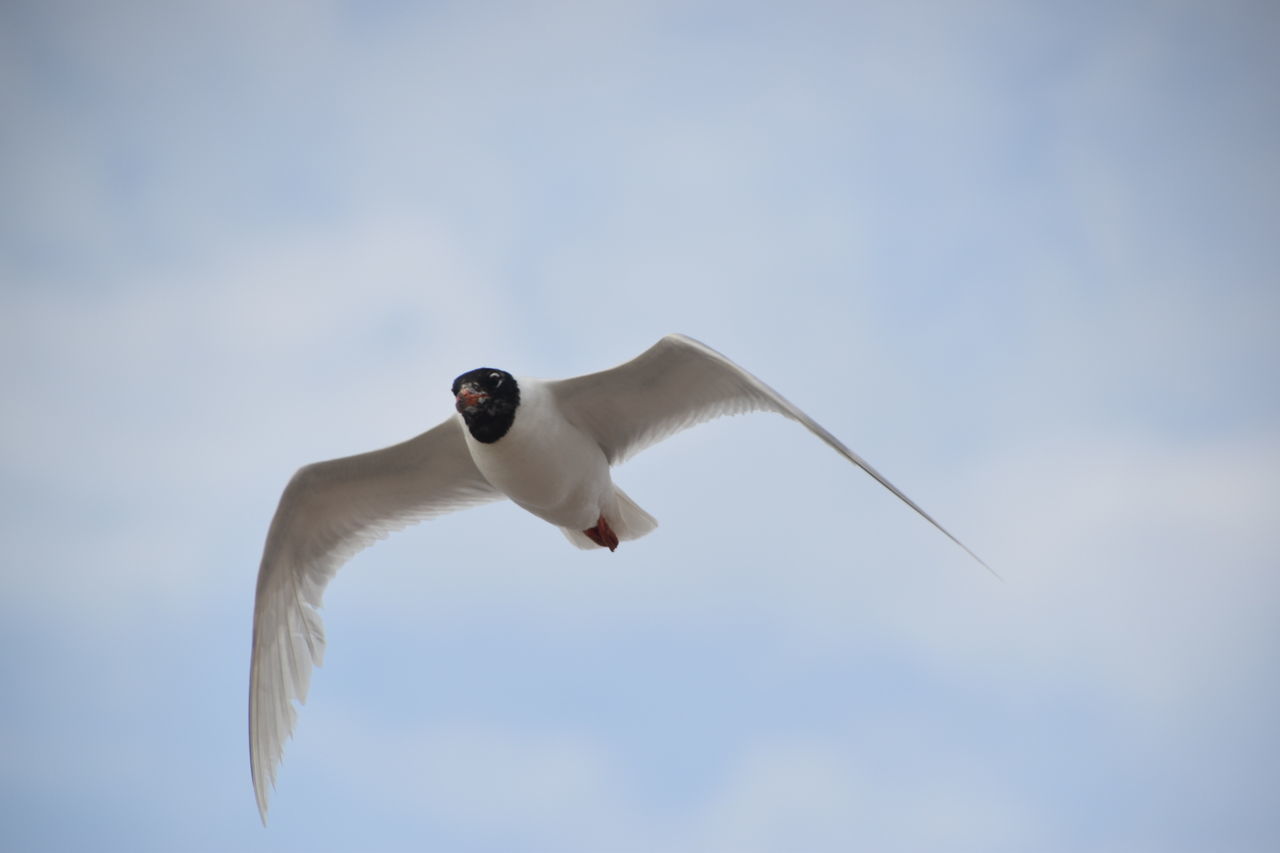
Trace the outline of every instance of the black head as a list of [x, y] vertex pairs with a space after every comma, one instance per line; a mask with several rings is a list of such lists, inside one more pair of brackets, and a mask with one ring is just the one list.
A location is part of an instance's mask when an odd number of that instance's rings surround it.
[[472, 436], [481, 443], [493, 443], [505, 435], [512, 425], [520, 399], [519, 387], [514, 377], [505, 371], [492, 368], [477, 368], [457, 377], [451, 388], [456, 400], [456, 408], [464, 419]]

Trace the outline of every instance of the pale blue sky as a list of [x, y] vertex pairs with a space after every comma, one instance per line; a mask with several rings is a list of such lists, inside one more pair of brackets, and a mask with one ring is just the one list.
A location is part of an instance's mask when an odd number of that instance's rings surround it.
[[[0, 445], [0, 682], [0, 846], [17, 850], [581, 851], [1270, 851], [1280, 846], [1280, 524], [1280, 89], [1280, 19], [1271, 3], [109, 3], [17, 2], [0, 12], [0, 348], [5, 406]], [[662, 526], [612, 555], [573, 550], [553, 528], [505, 504], [421, 524], [359, 555], [331, 585], [324, 610], [330, 648], [281, 769], [269, 830], [259, 827], [248, 776], [245, 718], [251, 603], [262, 539], [282, 486], [300, 464], [398, 442], [447, 416], [451, 378], [482, 363], [541, 376], [573, 375], [625, 361], [671, 330], [701, 338], [759, 374], [859, 451], [1003, 573], [1003, 584], [796, 425], [763, 415], [707, 425], [644, 453], [617, 471], [618, 481]]]

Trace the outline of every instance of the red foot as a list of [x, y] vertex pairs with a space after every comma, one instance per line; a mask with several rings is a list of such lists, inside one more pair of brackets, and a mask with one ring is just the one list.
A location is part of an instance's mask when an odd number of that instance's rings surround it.
[[615, 550], [619, 543], [618, 537], [610, 527], [603, 515], [598, 518], [597, 525], [583, 531], [593, 542], [602, 547], [607, 547], [611, 552]]

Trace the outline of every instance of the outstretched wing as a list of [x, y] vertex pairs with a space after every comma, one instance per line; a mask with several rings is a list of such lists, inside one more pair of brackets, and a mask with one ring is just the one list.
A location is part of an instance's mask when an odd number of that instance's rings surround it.
[[472, 462], [458, 419], [452, 418], [404, 443], [373, 452], [307, 465], [296, 473], [284, 491], [270, 527], [259, 572], [255, 604], [249, 695], [249, 734], [252, 777], [260, 813], [265, 825], [269, 790], [274, 787], [276, 770], [296, 718], [294, 700], [305, 702], [312, 666], [321, 663], [325, 639], [318, 611], [325, 586], [340, 567], [357, 552], [388, 533], [423, 519], [504, 497], [486, 481]]
[[990, 571], [990, 567], [866, 461], [768, 385], [720, 353], [687, 336], [672, 333], [636, 358], [609, 370], [548, 383], [566, 417], [596, 439], [613, 465], [641, 450], [693, 425], [721, 416], [756, 411], [773, 411], [799, 422], [851, 462], [856, 464]]

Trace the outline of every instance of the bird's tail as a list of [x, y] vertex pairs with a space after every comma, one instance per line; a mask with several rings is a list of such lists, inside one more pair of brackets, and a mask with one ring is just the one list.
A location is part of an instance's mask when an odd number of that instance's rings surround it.
[[[637, 539], [647, 534], [657, 527], [658, 523], [656, 519], [640, 507], [624, 492], [615, 486], [616, 511], [605, 518], [620, 541]], [[601, 547], [583, 532], [562, 527], [561, 532], [576, 546], [583, 549], [592, 549]]]

